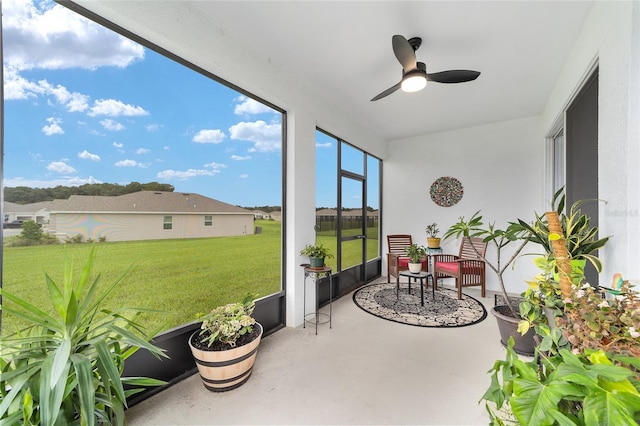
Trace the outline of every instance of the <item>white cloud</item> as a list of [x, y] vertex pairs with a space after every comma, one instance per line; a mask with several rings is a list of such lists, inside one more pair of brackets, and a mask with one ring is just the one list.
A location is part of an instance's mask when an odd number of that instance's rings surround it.
[[147, 124], [145, 127], [146, 130], [150, 132], [154, 132], [160, 130], [160, 129], [162, 126], [158, 124]]
[[238, 102], [234, 109], [234, 113], [237, 115], [257, 114], [266, 113], [274, 113], [275, 111], [269, 107], [253, 99], [247, 97], [247, 96], [242, 95], [237, 98], [234, 101]]
[[261, 120], [253, 122], [241, 122], [234, 125], [229, 128], [230, 136], [232, 140], [244, 140], [254, 142], [254, 146], [250, 151], [266, 152], [279, 151], [281, 148], [281, 124], [268, 124]]
[[88, 107], [89, 96], [76, 92], [71, 92], [65, 87], [61, 85], [53, 85], [44, 79], [37, 82], [30, 81], [19, 75], [17, 70], [9, 66], [5, 66], [3, 70], [4, 72], [4, 82], [5, 100], [17, 100], [34, 99], [49, 96], [58, 104], [63, 105], [68, 112], [84, 112]]
[[210, 162], [212, 163], [204, 164], [204, 167], [216, 169], [224, 168], [228, 167], [224, 164], [220, 163]]
[[241, 174], [239, 177], [242, 179], [246, 179], [250, 176], [247, 174]]
[[150, 152], [150, 149], [144, 148], [138, 148], [135, 153], [141, 155], [146, 154]]
[[8, 178], [4, 179], [5, 186], [10, 187], [15, 187], [24, 186], [34, 188], [52, 188], [58, 186], [78, 186], [86, 184], [104, 183], [91, 176], [87, 178], [73, 177], [66, 177], [49, 180], [31, 179], [26, 179], [22, 177]]
[[333, 144], [331, 142], [328, 142], [324, 143], [316, 143], [316, 147], [321, 148], [328, 148], [332, 147]]
[[85, 150], [82, 152], [78, 153], [78, 157], [82, 159], [94, 161], [100, 161], [100, 159], [101, 159], [99, 155], [90, 153], [86, 150]]
[[62, 123], [62, 120], [58, 118], [51, 117], [46, 119], [46, 121], [51, 124], [42, 127], [42, 131], [45, 135], [50, 136], [56, 134], [64, 134], [64, 130], [61, 128], [60, 123]]
[[185, 171], [178, 171], [169, 169], [157, 173], [157, 178], [167, 180], [177, 179], [178, 180], [187, 180], [194, 177], [201, 176], [213, 176], [221, 172], [216, 169], [212, 170], [194, 169], [189, 169]]
[[113, 99], [101, 99], [95, 101], [88, 114], [90, 116], [106, 115], [107, 116], [144, 116], [149, 114], [143, 107], [126, 104], [121, 101]]
[[114, 120], [110, 119], [104, 119], [99, 122], [103, 127], [105, 129], [111, 131], [120, 131], [125, 129], [125, 126], [118, 122]]
[[246, 156], [232, 155], [230, 158], [233, 160], [240, 161], [249, 160], [253, 157], [249, 156]]
[[47, 167], [48, 170], [59, 173], [64, 174], [69, 174], [74, 173], [77, 171], [71, 166], [70, 166], [63, 161], [55, 161], [50, 163]]
[[169, 151], [171, 148], [169, 146], [165, 146], [162, 148], [166, 151]]
[[122, 143], [114, 142], [112, 143], [113, 147], [119, 149], [123, 148], [124, 145]]
[[211, 143], [216, 144], [222, 142], [225, 137], [225, 133], [218, 129], [204, 129], [197, 132], [193, 137], [192, 141], [198, 143]]
[[17, 70], [36, 69], [58, 69], [75, 68], [94, 69], [104, 66], [124, 67], [144, 58], [144, 47], [64, 7], [51, 2], [24, 0], [2, 2], [3, 26], [4, 62]]
[[114, 165], [117, 167], [134, 167], [145, 168], [149, 166], [149, 164], [147, 163], [143, 163], [135, 161], [135, 160], [126, 159], [116, 162]]

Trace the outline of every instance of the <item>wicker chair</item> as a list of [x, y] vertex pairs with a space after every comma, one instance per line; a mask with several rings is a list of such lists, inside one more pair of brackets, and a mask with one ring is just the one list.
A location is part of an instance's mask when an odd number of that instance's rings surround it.
[[456, 287], [458, 292], [458, 299], [462, 299], [462, 287], [481, 286], [481, 296], [485, 298], [486, 277], [485, 262], [480, 259], [485, 256], [487, 245], [481, 238], [463, 238], [460, 246], [459, 255], [441, 254], [433, 254], [434, 273], [434, 277], [436, 281], [440, 278], [454, 278]]
[[[390, 277], [393, 276], [397, 278], [399, 271], [408, 270], [409, 257], [406, 254], [404, 249], [412, 244], [412, 236], [407, 234], [392, 234], [387, 236], [388, 248], [387, 259], [388, 275], [387, 273], [388, 282], [391, 282]], [[425, 258], [422, 263], [422, 271], [428, 271], [428, 263]]]

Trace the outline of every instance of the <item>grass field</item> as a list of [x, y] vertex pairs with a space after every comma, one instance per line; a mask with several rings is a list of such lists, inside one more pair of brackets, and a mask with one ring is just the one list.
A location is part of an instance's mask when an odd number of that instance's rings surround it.
[[[142, 321], [150, 329], [168, 329], [196, 320], [196, 313], [204, 313], [219, 305], [241, 300], [248, 291], [263, 297], [281, 290], [281, 223], [273, 221], [256, 221], [256, 226], [262, 226], [262, 233], [254, 235], [200, 239], [167, 240], [97, 243], [94, 272], [101, 275], [102, 285], [108, 285], [133, 263], [133, 268], [104, 304], [108, 307], [139, 307], [158, 311], [146, 313]], [[73, 260], [77, 272], [83, 266], [92, 244], [67, 244], [63, 245], [20, 247], [4, 247], [3, 282], [4, 289], [29, 301], [44, 310], [52, 312], [44, 278], [46, 272], [60, 285], [62, 281], [65, 255]], [[2, 334], [8, 334], [23, 325], [14, 318], [2, 316]], [[336, 237], [324, 236], [317, 238], [335, 253]], [[347, 254], [344, 261], [356, 261]], [[331, 263], [335, 270], [335, 257]]]

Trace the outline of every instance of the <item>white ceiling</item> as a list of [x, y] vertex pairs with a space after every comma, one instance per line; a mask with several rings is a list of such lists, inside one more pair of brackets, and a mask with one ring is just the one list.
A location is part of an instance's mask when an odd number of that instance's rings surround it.
[[[218, 29], [249, 46], [242, 55], [260, 57], [287, 74], [286, 78], [341, 109], [352, 118], [388, 140], [531, 116], [540, 114], [591, 9], [593, 1], [310, 1], [195, 1], [188, 5], [200, 15], [202, 26], [212, 21]], [[429, 83], [425, 89], [416, 93], [397, 92], [376, 102], [370, 102], [371, 98], [401, 80], [401, 68], [392, 51], [391, 39], [394, 34], [423, 39], [422, 47], [416, 52], [418, 60], [427, 63], [427, 73], [451, 69], [473, 69], [482, 73], [476, 81], [458, 84]], [[166, 2], [118, 2], [102, 1], [100, 5], [101, 14], [117, 23], [119, 14], [129, 14], [128, 20], [143, 20], [148, 29], [167, 21], [177, 9]], [[192, 35], [195, 41], [204, 31], [191, 25], [181, 26], [179, 17], [174, 17], [175, 27], [161, 29], [163, 33], [179, 32], [181, 40]], [[217, 57], [217, 64], [238, 59]], [[79, 1], [83, 6], [92, 8], [91, 2]], [[113, 7], [114, 16], [104, 15]]]

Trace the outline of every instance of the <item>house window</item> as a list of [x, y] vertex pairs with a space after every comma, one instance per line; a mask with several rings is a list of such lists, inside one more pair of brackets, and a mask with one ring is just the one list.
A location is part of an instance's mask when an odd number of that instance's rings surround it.
[[212, 226], [212, 215], [205, 215], [204, 218], [204, 226]]
[[166, 230], [171, 230], [172, 228], [172, 216], [164, 216], [163, 223], [163, 229]]

